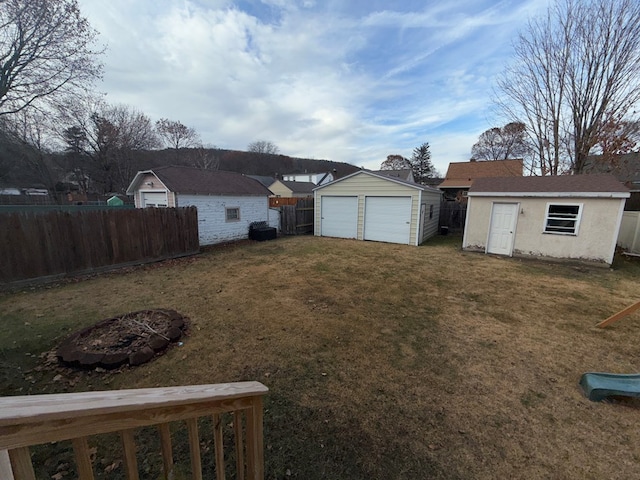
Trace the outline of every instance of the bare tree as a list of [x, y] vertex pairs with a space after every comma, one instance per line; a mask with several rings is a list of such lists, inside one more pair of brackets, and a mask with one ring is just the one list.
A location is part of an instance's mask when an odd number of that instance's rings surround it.
[[156, 122], [156, 130], [163, 144], [167, 147], [175, 150], [176, 163], [179, 161], [179, 153], [181, 148], [197, 147], [201, 145], [200, 137], [196, 130], [183, 124], [179, 121], [175, 121], [163, 118]]
[[51, 151], [49, 123], [46, 115], [37, 109], [25, 109], [13, 115], [0, 117], [0, 127], [5, 137], [5, 141], [11, 142], [19, 147], [16, 152], [19, 152], [13, 160], [16, 167], [28, 171], [52, 193], [55, 193], [55, 187], [57, 178], [51, 156]]
[[515, 62], [506, 69], [498, 84], [498, 89], [503, 95], [498, 104], [510, 118], [524, 122], [535, 154], [535, 161], [531, 168], [542, 175], [569, 172], [582, 173], [587, 156], [597, 143], [607, 114], [620, 118], [628, 117], [640, 99], [640, 4], [635, 0], [558, 0], [548, 10], [545, 16], [530, 21], [515, 43]]
[[380, 167], [381, 170], [395, 170], [412, 169], [412, 165], [410, 160], [400, 155], [392, 154], [393, 155], [388, 155], [385, 161], [383, 161]]
[[247, 151], [250, 152], [269, 155], [277, 155], [279, 152], [279, 148], [273, 142], [265, 140], [257, 140], [250, 143], [247, 147]]
[[89, 89], [95, 80], [101, 77], [102, 65], [97, 59], [102, 52], [91, 49], [98, 34], [80, 13], [77, 0], [1, 0], [0, 5], [0, 115], [15, 113], [44, 101], [54, 102], [70, 92]]
[[480, 135], [477, 143], [473, 145], [471, 153], [472, 157], [477, 160], [503, 160], [517, 158], [524, 158], [528, 153], [530, 149], [526, 133], [526, 126], [521, 122], [511, 122], [502, 127], [494, 127], [487, 130]]
[[76, 104], [65, 112], [66, 126], [58, 133], [68, 152], [78, 161], [71, 167], [83, 177], [90, 177], [101, 193], [120, 192], [124, 191], [137, 169], [134, 153], [136, 151], [157, 148], [159, 142], [150, 119], [141, 112], [126, 105], [110, 105], [98, 99], [90, 98], [82, 105]]

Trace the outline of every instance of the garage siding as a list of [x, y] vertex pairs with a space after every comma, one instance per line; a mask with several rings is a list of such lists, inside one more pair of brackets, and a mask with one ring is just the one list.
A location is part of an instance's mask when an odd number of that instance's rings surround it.
[[[316, 201], [314, 235], [321, 236], [321, 196], [358, 196], [358, 222], [357, 239], [364, 240], [364, 230], [365, 200], [367, 196], [411, 197], [411, 227], [409, 244], [414, 245], [420, 244], [423, 240], [436, 233], [439, 212], [440, 194], [436, 192], [424, 191], [420, 189], [364, 173], [360, 173], [328, 185], [315, 191]], [[434, 216], [429, 222], [429, 206], [426, 207], [425, 228], [419, 230], [420, 220], [420, 201], [434, 204]]]
[[[257, 196], [253, 197], [247, 196], [215, 196], [193, 195], [180, 195], [178, 199], [178, 206], [196, 206], [198, 210], [198, 222], [200, 246], [209, 245], [248, 238], [249, 223], [259, 221], [267, 221], [269, 214], [268, 197]], [[236, 221], [226, 221], [226, 208], [240, 208], [240, 219]]]

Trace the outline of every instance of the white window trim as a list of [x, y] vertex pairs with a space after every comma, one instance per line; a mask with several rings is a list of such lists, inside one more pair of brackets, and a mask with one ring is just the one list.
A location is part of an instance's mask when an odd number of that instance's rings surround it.
[[[239, 206], [235, 206], [233, 207], [225, 207], [225, 222], [229, 222], [230, 223], [235, 222], [239, 222], [241, 219], [240, 212], [240, 208]], [[231, 210], [237, 210], [237, 218], [230, 219], [228, 216], [228, 212]]]
[[[583, 203], [575, 203], [553, 202], [548, 202], [546, 206], [544, 221], [543, 226], [543, 234], [555, 235], [574, 236], [578, 236], [580, 227], [583, 210]], [[573, 232], [567, 232], [547, 231], [547, 225], [549, 218], [549, 210], [551, 205], [573, 206], [578, 207], [578, 211], [577, 215], [575, 219], [575, 228]]]

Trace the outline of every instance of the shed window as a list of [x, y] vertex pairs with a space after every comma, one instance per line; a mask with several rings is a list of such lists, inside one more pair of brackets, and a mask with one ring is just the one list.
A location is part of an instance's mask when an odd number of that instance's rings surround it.
[[226, 208], [226, 221], [228, 222], [239, 221], [240, 219], [240, 211], [239, 207], [230, 207]]
[[582, 211], [582, 204], [548, 204], [547, 209], [544, 233], [572, 235], [577, 235]]
[[431, 219], [433, 218], [434, 210], [434, 206], [432, 203], [429, 207], [429, 219]]

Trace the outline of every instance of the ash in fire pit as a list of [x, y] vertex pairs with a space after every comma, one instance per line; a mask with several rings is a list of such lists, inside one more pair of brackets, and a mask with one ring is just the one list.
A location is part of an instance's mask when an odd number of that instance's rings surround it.
[[78, 366], [86, 368], [102, 367], [108, 369], [117, 368], [127, 363], [133, 366], [148, 362], [158, 353], [164, 351], [173, 342], [177, 342], [186, 331], [188, 319], [173, 310], [155, 309], [128, 313], [124, 315], [103, 320], [94, 325], [72, 334], [58, 347], [56, 354], [60, 362], [69, 366]]

